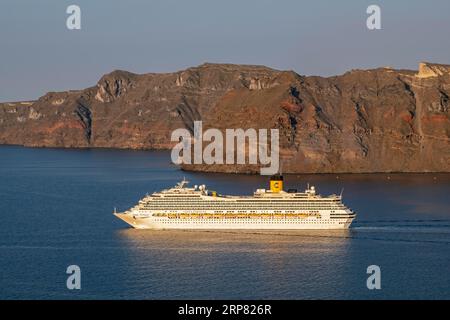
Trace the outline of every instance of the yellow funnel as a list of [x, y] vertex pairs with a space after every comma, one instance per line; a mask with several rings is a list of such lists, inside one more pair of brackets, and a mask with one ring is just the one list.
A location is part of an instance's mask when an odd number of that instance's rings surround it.
[[270, 190], [274, 193], [278, 193], [283, 190], [283, 177], [280, 175], [275, 175], [270, 178]]

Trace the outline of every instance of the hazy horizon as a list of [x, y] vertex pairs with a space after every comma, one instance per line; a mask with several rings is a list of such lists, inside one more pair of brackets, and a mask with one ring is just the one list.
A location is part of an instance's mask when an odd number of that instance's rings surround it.
[[[6, 0], [1, 3], [0, 18], [1, 62], [0, 67], [0, 102], [37, 99], [47, 92], [83, 89], [94, 85], [105, 74], [117, 69], [125, 70], [139, 74], [151, 72], [173, 72], [207, 63], [223, 63], [261, 65], [281, 70], [292, 70], [302, 75], [332, 76], [341, 74], [353, 69], [369, 69], [388, 66], [397, 69], [417, 70], [419, 63], [423, 61], [450, 65], [450, 43], [445, 40], [450, 29], [450, 20], [446, 17], [450, 9], [450, 1], [436, 0], [429, 2], [400, 0], [393, 3], [385, 1], [350, 0], [343, 3], [329, 0], [309, 1], [284, 0], [280, 1], [267, 0], [229, 1], [225, 3], [207, 0], [195, 0], [184, 2], [171, 0], [133, 1], [127, 2], [99, 0], [94, 2], [85, 0], [56, 2], [49, 0], [35, 2], [23, 0]], [[372, 4], [380, 5], [382, 12], [382, 30], [369, 31], [366, 27], [366, 8]], [[82, 14], [82, 30], [67, 30], [66, 25], [66, 8], [72, 4], [80, 5]]]

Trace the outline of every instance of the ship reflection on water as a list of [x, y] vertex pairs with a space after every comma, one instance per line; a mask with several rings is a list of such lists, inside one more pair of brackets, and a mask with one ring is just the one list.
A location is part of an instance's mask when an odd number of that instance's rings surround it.
[[161, 244], [165, 249], [202, 250], [206, 251], [210, 250], [215, 252], [219, 251], [224, 252], [238, 248], [242, 251], [246, 251], [246, 246], [249, 251], [253, 251], [273, 253], [283, 253], [283, 249], [292, 250], [293, 243], [301, 249], [301, 244], [308, 244], [312, 243], [325, 246], [330, 243], [337, 245], [344, 246], [349, 239], [351, 234], [350, 229], [334, 230], [291, 230], [287, 231], [267, 230], [215, 230], [211, 231], [201, 230], [140, 230], [128, 228], [118, 231], [118, 236], [132, 249], [142, 250], [151, 249]]
[[[443, 272], [441, 280], [436, 274], [424, 272], [424, 267], [442, 271], [446, 268], [450, 243], [450, 228], [439, 221], [430, 225], [420, 226], [413, 221], [391, 222], [391, 226], [378, 221], [343, 230], [243, 231], [216, 231], [138, 230], [129, 228], [117, 231], [116, 236], [124, 244], [127, 268], [125, 276], [128, 288], [139, 297], [153, 298], [234, 299], [238, 297], [244, 299], [333, 299], [392, 298], [441, 297], [448, 293], [449, 278]], [[366, 288], [367, 267], [374, 264], [379, 265], [383, 271], [383, 291], [371, 291]], [[410, 276], [421, 286], [419, 290], [410, 290]]]
[[143, 290], [148, 293], [146, 297], [173, 298], [277, 298], [296, 297], [311, 298], [326, 286], [329, 298], [335, 295], [340, 281], [343, 285], [346, 281], [338, 271], [346, 268], [351, 230], [309, 231], [305, 230], [285, 231], [208, 231], [147, 230], [121, 229], [117, 234], [127, 248], [127, 263], [129, 267], [126, 277], [133, 284], [135, 293]]

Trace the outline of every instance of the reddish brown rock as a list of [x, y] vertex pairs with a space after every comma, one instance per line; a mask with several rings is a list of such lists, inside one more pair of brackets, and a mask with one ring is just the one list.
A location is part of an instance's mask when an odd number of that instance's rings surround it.
[[[0, 143], [40, 147], [100, 147], [146, 149], [167, 149], [171, 147], [170, 136], [174, 129], [184, 127], [192, 130], [194, 120], [202, 120], [204, 128], [279, 128], [284, 172], [450, 172], [450, 120], [449, 116], [450, 66], [422, 62], [419, 72], [384, 68], [369, 70], [353, 70], [342, 75], [328, 78], [301, 76], [291, 71], [279, 71], [264, 67], [220, 64], [206, 64], [175, 73], [139, 75], [123, 71], [115, 71], [102, 77], [96, 86], [83, 90], [47, 94], [34, 102], [0, 103]], [[256, 172], [257, 168], [249, 166], [230, 166], [214, 165], [187, 167], [196, 170], [238, 172]]]

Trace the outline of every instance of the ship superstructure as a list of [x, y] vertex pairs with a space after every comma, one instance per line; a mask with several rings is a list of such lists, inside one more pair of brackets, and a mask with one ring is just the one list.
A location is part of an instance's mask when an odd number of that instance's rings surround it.
[[356, 214], [342, 203], [342, 195], [332, 195], [325, 197], [317, 194], [314, 186], [309, 187], [303, 192], [298, 192], [294, 189], [283, 191], [283, 177], [278, 175], [270, 178], [270, 189], [257, 189], [252, 196], [229, 196], [221, 195], [214, 191], [209, 191], [204, 184], [187, 187], [188, 183], [185, 179], [172, 188], [156, 192], [141, 199], [137, 205], [122, 213], [115, 213], [115, 215], [135, 228], [142, 229], [284, 229], [341, 229], [348, 228], [354, 219]]

